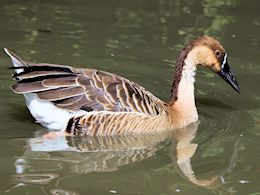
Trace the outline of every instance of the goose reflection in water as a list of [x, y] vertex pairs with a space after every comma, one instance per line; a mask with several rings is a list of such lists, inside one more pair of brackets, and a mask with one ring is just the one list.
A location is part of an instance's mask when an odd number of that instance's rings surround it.
[[13, 179], [18, 183], [14, 188], [20, 187], [22, 185], [38, 185], [44, 191], [43, 184], [49, 184], [53, 182], [57, 188], [48, 190], [53, 194], [66, 192], [68, 194], [75, 194], [75, 192], [67, 191], [63, 189], [58, 189], [60, 180], [79, 174], [87, 174], [93, 172], [101, 172], [116, 171], [119, 167], [147, 159], [154, 156], [166, 147], [169, 140], [171, 145], [170, 155], [172, 159], [174, 170], [176, 172], [185, 179], [194, 184], [207, 188], [214, 189], [224, 182], [224, 175], [232, 171], [236, 158], [238, 145], [236, 146], [231, 156], [229, 165], [224, 171], [212, 177], [201, 179], [197, 178], [191, 163], [191, 159], [195, 154], [198, 144], [192, 142], [196, 135], [198, 129], [199, 121], [181, 129], [158, 134], [148, 135], [129, 136], [91, 137], [64, 137], [60, 136], [50, 139], [40, 136], [37, 138], [32, 138], [28, 140], [28, 146], [23, 156], [17, 159], [15, 164], [16, 172]]

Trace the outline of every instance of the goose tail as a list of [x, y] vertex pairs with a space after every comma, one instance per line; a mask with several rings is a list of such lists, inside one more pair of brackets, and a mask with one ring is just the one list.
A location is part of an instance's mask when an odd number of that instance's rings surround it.
[[4, 50], [10, 57], [12, 61], [14, 67], [9, 68], [11, 69], [15, 69], [15, 72], [18, 74], [24, 71], [24, 68], [22, 67], [27, 67], [28, 65], [27, 63], [14, 53], [13, 52], [6, 48], [4, 48]]

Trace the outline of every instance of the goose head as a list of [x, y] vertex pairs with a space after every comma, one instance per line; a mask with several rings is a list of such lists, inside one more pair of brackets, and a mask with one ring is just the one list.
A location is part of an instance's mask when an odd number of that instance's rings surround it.
[[216, 73], [225, 80], [228, 84], [232, 86], [234, 90], [240, 93], [240, 88], [238, 83], [235, 78], [235, 77], [230, 68], [227, 59], [227, 53], [221, 44], [215, 39], [211, 37], [207, 36], [202, 36], [193, 40], [189, 45], [191, 45], [192, 49], [191, 50], [188, 54], [187, 59], [192, 59], [195, 66], [200, 65], [209, 69]]

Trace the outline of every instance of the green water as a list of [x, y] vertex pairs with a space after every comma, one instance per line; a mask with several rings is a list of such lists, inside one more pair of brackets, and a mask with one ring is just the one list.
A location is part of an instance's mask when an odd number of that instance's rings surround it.
[[202, 0], [198, 1], [182, 0], [138, 0], [133, 1], [121, 0], [76, 0], [38, 0], [34, 1], [0, 0], [0, 48], [6, 47], [14, 51], [24, 58], [36, 62], [46, 62], [101, 69], [122, 75], [140, 84], [162, 99], [168, 99], [175, 60], [181, 48], [194, 36], [206, 34], [216, 37], [225, 47], [229, 55], [229, 63], [241, 87], [241, 94], [239, 95], [219, 77], [204, 69], [199, 69], [196, 81], [196, 100], [201, 122], [166, 135], [98, 137], [94, 138], [59, 137], [51, 140], [41, 138], [42, 134], [46, 133], [46, 129], [35, 123], [25, 106], [23, 97], [15, 94], [10, 90], [12, 71], [6, 68], [12, 65], [7, 55], [0, 51], [0, 194], [157, 194], [243, 194], [260, 195], [260, 139], [260, 65], [259, 45], [260, 39], [260, 5], [258, 0], [245, 1], [233, 0]]

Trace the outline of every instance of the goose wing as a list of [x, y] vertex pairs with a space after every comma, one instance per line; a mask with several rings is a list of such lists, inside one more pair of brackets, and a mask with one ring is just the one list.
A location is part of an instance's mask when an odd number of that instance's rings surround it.
[[[36, 93], [40, 99], [51, 102], [60, 108], [73, 111], [81, 110], [90, 111], [102, 111], [125, 112], [137, 112], [149, 115], [159, 115], [162, 111], [165, 103], [137, 84], [117, 75], [103, 71], [91, 69], [79, 69], [63, 65], [47, 64], [43, 63], [39, 64], [35, 64], [22, 60], [22, 66], [14, 67], [10, 69], [16, 69], [16, 73], [12, 77], [17, 80], [17, 83], [12, 86], [13, 91], [20, 94], [31, 93]], [[15, 55], [11, 55], [19, 61], [21, 59]]]

